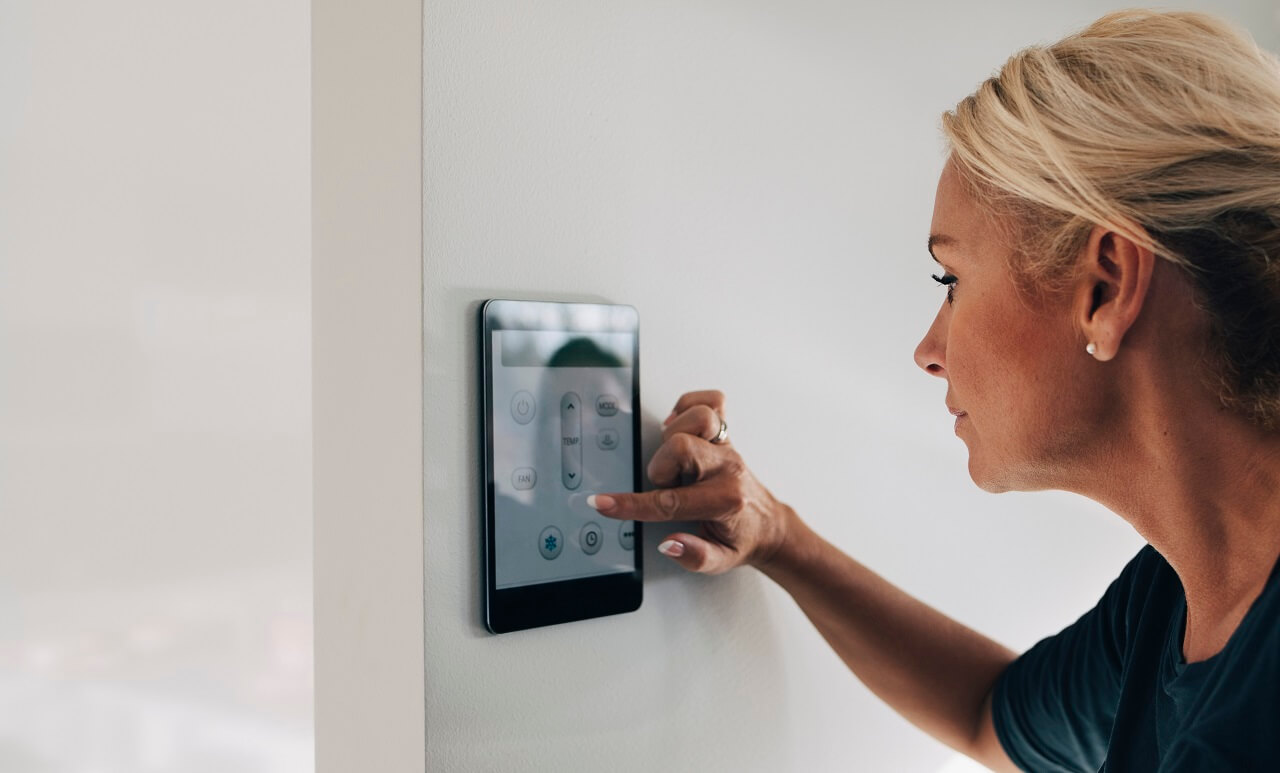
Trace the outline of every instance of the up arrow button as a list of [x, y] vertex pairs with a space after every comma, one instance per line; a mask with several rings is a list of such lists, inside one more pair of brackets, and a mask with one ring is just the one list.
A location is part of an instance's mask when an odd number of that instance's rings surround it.
[[582, 466], [581, 419], [576, 410], [576, 405], [582, 401], [576, 393], [568, 392], [562, 396], [561, 407], [562, 482], [566, 489], [577, 490], [581, 482]]

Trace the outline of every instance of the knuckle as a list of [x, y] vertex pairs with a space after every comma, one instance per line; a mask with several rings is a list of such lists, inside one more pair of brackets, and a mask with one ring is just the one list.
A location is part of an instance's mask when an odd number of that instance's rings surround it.
[[713, 437], [719, 430], [720, 416], [711, 406], [705, 405], [700, 405], [691, 410], [696, 411], [696, 419], [698, 426], [699, 434], [705, 438], [709, 434]]
[[675, 491], [671, 489], [666, 489], [659, 492], [655, 498], [655, 503], [658, 511], [668, 519], [673, 519], [679, 510], [680, 504], [679, 497]]
[[672, 435], [670, 439], [667, 441], [672, 452], [677, 458], [683, 459], [693, 456], [696, 445], [696, 439], [690, 434], [684, 432], [680, 432]]
[[658, 477], [660, 470], [657, 457], [655, 456], [648, 464], [646, 468], [646, 474], [649, 480], [655, 483], [658, 483]]
[[740, 488], [734, 488], [729, 493], [726, 502], [728, 513], [735, 515], [743, 512], [746, 508], [748, 500], [744, 491]]
[[704, 479], [706, 473], [706, 469], [702, 459], [697, 454], [688, 456], [682, 469], [683, 474], [686, 478], [693, 481], [700, 481]]

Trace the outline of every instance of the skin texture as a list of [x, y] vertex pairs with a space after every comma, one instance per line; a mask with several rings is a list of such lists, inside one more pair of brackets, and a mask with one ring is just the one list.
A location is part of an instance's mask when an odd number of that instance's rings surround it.
[[[1058, 489], [1073, 491], [1100, 502], [1126, 520], [1171, 563], [1184, 585], [1190, 610], [1182, 649], [1188, 662], [1204, 660], [1220, 651], [1261, 591], [1280, 551], [1280, 434], [1266, 432], [1221, 405], [1210, 385], [1208, 325], [1181, 270], [1138, 244], [1102, 227], [1094, 228], [1067, 291], [1024, 302], [1006, 265], [1015, 245], [971, 197], [953, 165], [940, 178], [932, 234], [949, 238], [933, 250], [943, 266], [957, 276], [953, 304], [945, 304], [915, 354], [919, 366], [948, 381], [948, 404], [969, 413], [958, 421], [957, 434], [970, 449], [969, 471], [975, 482], [988, 491]], [[1084, 352], [1088, 341], [1096, 343], [1096, 356]]]
[[[1210, 657], [1222, 648], [1262, 589], [1280, 550], [1280, 439], [1223, 408], [1208, 385], [1207, 326], [1182, 271], [1137, 243], [1101, 226], [1094, 228], [1062, 291], [1026, 292], [1010, 270], [1017, 229], [980, 205], [950, 162], [939, 179], [929, 245], [953, 287], [914, 354], [921, 369], [948, 382], [946, 406], [959, 416], [955, 432], [969, 449], [969, 471], [976, 484], [988, 491], [1063, 489], [1095, 499], [1132, 524], [1174, 566], [1187, 594], [1188, 616], [1182, 651], [1190, 663]], [[818, 536], [755, 478], [730, 443], [711, 445], [726, 412], [723, 393], [703, 390], [682, 396], [665, 424], [663, 442], [647, 470], [658, 491], [599, 495], [590, 500], [603, 515], [621, 519], [690, 522], [694, 530], [673, 534], [661, 549], [690, 572], [719, 573], [744, 564], [754, 565], [786, 589], [852, 671], [895, 710], [939, 740], [996, 770], [1014, 770], [993, 734], [990, 688], [1015, 654], [902, 592]]]
[[1080, 423], [1075, 415], [1082, 407], [1091, 414], [1106, 413], [1107, 395], [1098, 393], [1096, 380], [1078, 377], [1091, 358], [1085, 353], [1086, 340], [1073, 324], [1070, 298], [1061, 294], [1034, 298], [1022, 296], [1005, 261], [1013, 248], [1005, 232], [972, 201], [950, 164], [941, 176], [929, 248], [948, 277], [956, 278], [930, 329], [915, 352], [916, 363], [927, 372], [948, 381], [947, 407], [960, 412], [955, 431], [969, 448], [969, 474], [979, 486], [991, 492], [1045, 488], [1048, 478], [1090, 443], [1094, 421]]

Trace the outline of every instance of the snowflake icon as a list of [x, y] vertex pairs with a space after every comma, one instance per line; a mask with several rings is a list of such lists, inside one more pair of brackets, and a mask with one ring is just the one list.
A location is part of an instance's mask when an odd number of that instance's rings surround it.
[[557, 538], [553, 535], [548, 535], [544, 541], [545, 548], [547, 552], [553, 552], [556, 550], [558, 542]]

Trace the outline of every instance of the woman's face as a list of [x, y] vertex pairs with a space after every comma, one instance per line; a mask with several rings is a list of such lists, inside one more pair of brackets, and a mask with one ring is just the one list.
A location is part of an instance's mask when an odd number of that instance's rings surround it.
[[990, 491], [1054, 488], [1063, 486], [1067, 462], [1075, 457], [1088, 434], [1079, 417], [1088, 415], [1089, 389], [1083, 339], [1072, 324], [1070, 299], [1066, 293], [1032, 300], [1018, 291], [1007, 265], [1013, 247], [1008, 236], [968, 193], [953, 165], [948, 163], [938, 183], [929, 247], [941, 267], [939, 274], [950, 286], [936, 318], [914, 354], [918, 366], [947, 382], [946, 405], [957, 416], [955, 431], [968, 447], [970, 475], [979, 486]]

